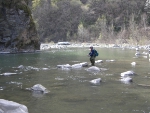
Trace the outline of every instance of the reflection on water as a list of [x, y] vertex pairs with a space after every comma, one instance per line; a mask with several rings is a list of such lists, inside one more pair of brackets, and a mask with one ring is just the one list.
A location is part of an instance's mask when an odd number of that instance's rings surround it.
[[[0, 55], [0, 98], [13, 101], [23, 104], [27, 106], [29, 110], [29, 113], [99, 113], [97, 112], [106, 113], [150, 113], [150, 94], [149, 86], [142, 86], [137, 84], [143, 84], [150, 85], [150, 64], [146, 58], [142, 57], [135, 57], [135, 50], [110, 49], [104, 48], [97, 48], [99, 55], [95, 60], [103, 60], [103, 63], [97, 63], [96, 66], [100, 68], [100, 72], [92, 73], [86, 70], [89, 67], [83, 67], [80, 69], [58, 69], [56, 65], [68, 64], [72, 65], [78, 63], [85, 62], [89, 62], [89, 57], [86, 56], [89, 52], [88, 48], [83, 49], [79, 49], [57, 50], [47, 51], [39, 53], [31, 54], [14, 54]], [[24, 89], [31, 87], [36, 84], [41, 84], [49, 90], [51, 92], [47, 94], [36, 94]], [[132, 77], [133, 82], [129, 84], [126, 84], [120, 81], [120, 73], [131, 70], [138, 74]], [[92, 85], [90, 81], [97, 78], [101, 78], [102, 82], [98, 85]], [[132, 62], [136, 62], [135, 66], [131, 65]], [[7, 76], [4, 74], [9, 74]]]

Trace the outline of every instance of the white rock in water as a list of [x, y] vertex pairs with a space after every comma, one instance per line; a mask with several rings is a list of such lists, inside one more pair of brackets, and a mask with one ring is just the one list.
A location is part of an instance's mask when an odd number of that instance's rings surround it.
[[132, 62], [131, 65], [134, 66], [136, 65], [136, 62]]
[[116, 60], [106, 60], [106, 62], [114, 62]]
[[46, 88], [40, 84], [37, 84], [32, 87], [30, 88], [33, 90], [42, 91], [46, 90]]
[[120, 79], [120, 81], [126, 84], [133, 82], [133, 81], [131, 77], [122, 77], [124, 78]]
[[136, 51], [135, 56], [137, 56], [141, 55], [138, 51], [137, 53]]
[[42, 70], [49, 70], [49, 68], [42, 68]]
[[58, 68], [71, 68], [71, 65], [67, 64], [63, 64], [65, 65], [57, 65]]
[[7, 72], [9, 73], [4, 73], [0, 74], [1, 75], [7, 76], [16, 74], [18, 73], [11, 73]]
[[15, 102], [2, 99], [0, 99], [0, 113], [28, 113], [28, 108], [26, 106]]
[[101, 78], [96, 78], [98, 79], [94, 79], [89, 82], [93, 84], [95, 85], [99, 85], [101, 81]]
[[80, 63], [82, 66], [83, 67], [87, 67], [88, 65], [88, 63], [86, 62]]
[[131, 82], [133, 81], [131, 77], [124, 77], [120, 79], [122, 80], [120, 81]]
[[24, 67], [25, 66], [22, 65], [18, 66], [18, 68], [23, 69]]
[[32, 88], [31, 86], [31, 90], [35, 91], [39, 91], [44, 93], [48, 93], [49, 92], [45, 87], [40, 84], [38, 84], [34, 85]]
[[75, 64], [70, 67], [74, 68], [82, 68], [82, 64]]
[[86, 70], [89, 71], [94, 71], [99, 72], [100, 70], [101, 69], [95, 66], [91, 66], [93, 67], [90, 67]]
[[96, 63], [103, 63], [103, 60], [98, 60], [96, 61], [94, 62]]
[[80, 63], [72, 65], [67, 64], [63, 65], [57, 65], [58, 68], [61, 68], [65, 70], [68, 68], [74, 68], [72, 69], [77, 68], [87, 67], [88, 65], [88, 63], [86, 62], [82, 62], [84, 63]]
[[139, 48], [135, 48], [137, 52], [138, 50], [139, 52]]
[[125, 77], [135, 75], [135, 72], [131, 71], [127, 71], [120, 74], [122, 75], [120, 76]]

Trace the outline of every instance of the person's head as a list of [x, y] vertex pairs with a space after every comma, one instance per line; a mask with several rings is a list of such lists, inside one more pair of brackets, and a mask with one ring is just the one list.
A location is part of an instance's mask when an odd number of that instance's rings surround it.
[[90, 48], [91, 49], [93, 49], [92, 45]]

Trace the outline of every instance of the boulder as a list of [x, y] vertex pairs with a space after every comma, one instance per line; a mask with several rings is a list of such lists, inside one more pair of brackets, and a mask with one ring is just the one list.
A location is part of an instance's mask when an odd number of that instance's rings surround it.
[[88, 67], [88, 63], [86, 62], [84, 62], [79, 64], [83, 65], [81, 66], [84, 67]]
[[75, 64], [71, 66], [73, 69], [82, 68], [83, 67], [82, 64], [78, 63], [80, 64]]
[[65, 65], [57, 65], [58, 68], [71, 68], [71, 65], [67, 64], [63, 64]]
[[99, 85], [102, 80], [100, 79], [102, 78], [96, 78], [98, 79], [94, 79], [89, 82], [94, 85]]
[[18, 73], [13, 73], [8, 72], [0, 74], [1, 75], [8, 76], [17, 74]]
[[34, 85], [32, 88], [31, 86], [31, 90], [35, 91], [39, 91], [43, 93], [48, 93], [49, 92], [45, 87], [40, 84], [38, 84]]
[[136, 65], [136, 62], [132, 62], [131, 65], [134, 66]]
[[93, 67], [89, 67], [87, 70], [87, 71], [94, 72], [99, 72], [100, 70], [100, 68], [95, 66], [91, 66]]
[[131, 77], [124, 77], [120, 79], [120, 81], [126, 84], [128, 84], [134, 81], [133, 80]]
[[75, 64], [70, 67], [74, 68], [77, 68], [88, 67], [88, 63], [87, 62], [83, 62], [81, 63]]
[[139, 51], [136, 51], [135, 56], [139, 56], [142, 55]]
[[106, 62], [114, 62], [116, 60], [106, 60]]
[[103, 63], [103, 60], [96, 60], [95, 63]]
[[25, 66], [22, 65], [18, 66], [18, 68], [23, 69], [24, 67]]
[[70, 69], [70, 68], [75, 69], [85, 67], [89, 66], [88, 65], [88, 63], [86, 62], [82, 62], [84, 63], [80, 63], [71, 65], [67, 64], [61, 65], [57, 65], [57, 68], [61, 68], [65, 70]]
[[15, 102], [2, 99], [0, 99], [0, 113], [28, 113], [28, 108], [26, 106]]
[[135, 72], [133, 71], [128, 71], [121, 73], [121, 76], [124, 77], [131, 76], [135, 75]]

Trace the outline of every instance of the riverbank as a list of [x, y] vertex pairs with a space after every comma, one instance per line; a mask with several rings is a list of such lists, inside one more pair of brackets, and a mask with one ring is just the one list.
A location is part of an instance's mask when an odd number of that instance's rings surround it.
[[149, 50], [150, 49], [150, 45], [140, 45], [136, 46], [138, 45], [123, 44], [117, 44], [119, 45], [115, 44], [111, 44], [97, 43], [71, 43], [68, 45], [62, 45], [47, 43], [42, 43], [40, 47], [40, 50], [47, 50], [55, 48], [59, 49], [68, 48], [83, 48], [92, 46], [98, 48], [96, 47], [103, 48], [115, 48], [130, 49], [138, 49], [136, 48], [140, 49]]
[[75, 43], [63, 44], [65, 45], [61, 44], [55, 43], [57, 44], [51, 43], [41, 43], [40, 48], [40, 50], [25, 50], [15, 51], [14, 49], [4, 50], [0, 51], [0, 54], [14, 54], [29, 53], [34, 53], [43, 51], [48, 50], [55, 49], [59, 49], [74, 48], [90, 48], [88, 47], [92, 46], [96, 48], [114, 48], [129, 49], [138, 49], [136, 48], [143, 50], [150, 50], [150, 45], [140, 45], [136, 46], [138, 45], [123, 44], [112, 44], [96, 43]]
[[1, 51], [0, 50], [0, 54], [15, 54], [28, 53], [33, 53], [41, 51], [39, 50], [27, 50], [15, 51], [10, 50], [12, 49], [7, 50], [9, 49]]

